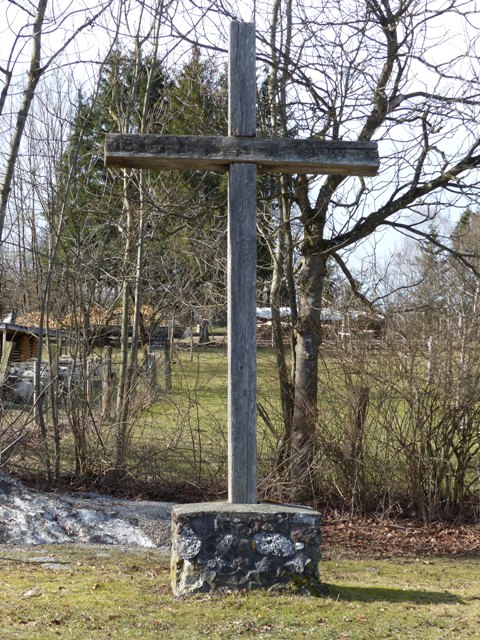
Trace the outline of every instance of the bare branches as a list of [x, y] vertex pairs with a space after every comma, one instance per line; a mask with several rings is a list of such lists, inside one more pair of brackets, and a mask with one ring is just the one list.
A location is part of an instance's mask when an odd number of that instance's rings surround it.
[[5, 174], [0, 189], [0, 243], [2, 238], [7, 205], [11, 189], [12, 181], [19, 150], [20, 144], [22, 138], [27, 118], [36, 88], [41, 75], [40, 66], [41, 45], [43, 24], [47, 5], [47, 0], [40, 0], [38, 5], [32, 32], [33, 37], [31, 63], [29, 68], [27, 81], [23, 96], [22, 104], [17, 114], [17, 119], [16, 124], [10, 144], [10, 150], [7, 161]]
[[373, 302], [368, 299], [360, 290], [359, 286], [357, 282], [348, 268], [346, 264], [339, 254], [334, 251], [331, 255], [337, 263], [345, 276], [349, 284], [354, 295], [366, 305], [370, 308], [374, 307], [373, 306]]
[[[42, 65], [42, 42], [46, 28], [46, 13], [48, 5], [48, 0], [39, 0], [37, 6], [31, 33], [32, 45], [30, 63], [26, 77], [25, 84], [22, 94], [22, 101], [16, 115], [16, 120], [10, 142], [3, 179], [0, 188], [0, 245], [2, 240], [6, 212], [15, 170], [26, 123], [39, 81], [46, 71], [53, 63], [85, 29], [92, 26], [111, 4], [113, 0], [105, 0], [97, 12], [86, 19], [78, 28], [74, 29], [72, 35], [63, 42]], [[6, 78], [0, 98], [0, 114], [3, 110], [12, 76], [12, 70], [8, 68], [4, 71]], [[14, 55], [12, 50], [10, 56]]]
[[421, 198], [437, 190], [446, 189], [456, 184], [464, 172], [480, 167], [480, 153], [474, 153], [480, 147], [480, 140], [472, 146], [470, 152], [454, 166], [438, 175], [430, 181], [419, 183], [414, 181], [406, 187], [404, 193], [397, 198], [390, 201], [365, 218], [360, 219], [349, 232], [339, 235], [329, 242], [329, 246], [337, 248], [348, 246], [370, 235], [380, 224], [384, 224], [393, 215], [406, 209]]
[[468, 259], [479, 257], [475, 254], [470, 254], [457, 250], [451, 245], [441, 241], [440, 239], [433, 234], [403, 223], [391, 221], [385, 221], [383, 224], [404, 232], [407, 236], [420, 238], [427, 241], [434, 246], [456, 259], [478, 277], [480, 277], [480, 271], [472, 260]]

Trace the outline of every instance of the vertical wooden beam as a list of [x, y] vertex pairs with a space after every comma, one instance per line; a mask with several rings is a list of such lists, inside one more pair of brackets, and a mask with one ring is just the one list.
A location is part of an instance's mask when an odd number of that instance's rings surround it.
[[255, 23], [231, 22], [230, 27], [229, 60], [229, 97], [228, 102], [229, 136], [238, 136], [253, 137], [256, 133], [256, 82], [255, 59], [256, 55], [255, 48]]
[[[256, 166], [247, 164], [232, 164], [229, 169], [228, 222], [228, 359], [229, 363], [228, 384], [228, 446], [229, 502], [234, 503], [253, 504], [257, 503], [256, 470]], [[229, 73], [229, 136], [255, 136], [256, 125], [255, 24], [234, 22], [230, 26]]]

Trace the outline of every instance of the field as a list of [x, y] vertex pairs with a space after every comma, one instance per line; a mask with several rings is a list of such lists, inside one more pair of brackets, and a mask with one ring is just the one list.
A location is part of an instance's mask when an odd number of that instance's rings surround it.
[[[188, 351], [178, 350], [175, 354], [171, 372], [172, 390], [166, 394], [163, 373], [163, 359], [159, 357], [158, 370], [158, 380], [160, 392], [156, 402], [141, 413], [133, 424], [129, 463], [134, 473], [148, 481], [160, 479], [169, 483], [181, 483], [185, 481], [197, 486], [207, 487], [214, 483], [216, 488], [226, 487], [227, 425], [227, 359], [226, 348], [217, 347], [194, 352], [192, 358]], [[268, 425], [259, 417], [257, 423], [257, 435], [260, 475], [264, 476], [271, 463], [275, 445], [282, 432], [277, 379], [273, 351], [261, 349], [258, 353], [258, 380], [257, 401], [270, 417]]]
[[106, 547], [92, 548], [69, 546], [26, 549], [2, 547], [0, 553], [0, 577], [2, 584], [2, 607], [0, 613], [2, 640], [51, 640], [62, 638], [76, 640], [174, 638], [189, 640], [208, 637], [212, 639], [263, 638], [268, 639], [365, 640], [375, 638], [392, 638], [404, 640], [436, 640], [480, 637], [480, 573], [477, 558], [448, 559], [408, 557], [384, 560], [333, 557], [321, 562], [322, 594], [316, 596], [287, 592], [271, 595], [264, 592], [208, 594], [184, 600], [175, 599], [170, 593], [168, 559], [157, 552], [126, 551]]
[[[314, 504], [364, 513], [380, 510], [384, 513], [418, 515], [426, 521], [476, 520], [480, 511], [480, 477], [478, 470], [480, 416], [479, 384], [464, 384], [461, 376], [436, 376], [432, 384], [425, 361], [417, 352], [392, 351], [377, 345], [364, 345], [364, 351], [356, 355], [330, 343], [320, 358], [316, 454], [311, 476]], [[145, 495], [153, 498], [183, 501], [225, 498], [227, 467], [227, 357], [225, 345], [219, 339], [216, 345], [190, 350], [187, 344], [177, 345], [167, 377], [162, 353], [157, 356], [155, 385], [149, 372], [142, 377], [129, 401], [125, 470], [120, 488], [111, 484], [118, 427], [114, 405], [107, 415], [95, 393], [81, 395], [82, 388], [60, 403], [56, 430], [49, 410], [46, 414], [46, 435], [52, 469], [55, 450], [59, 452], [60, 484], [95, 488], [105, 491], [120, 489], [123, 495]], [[289, 502], [293, 492], [286, 473], [278, 472], [274, 461], [284, 430], [280, 404], [275, 353], [269, 348], [258, 348], [257, 436], [259, 497]], [[30, 437], [22, 440], [9, 468], [24, 478], [45, 476], [45, 450], [30, 405], [23, 410], [17, 405], [2, 417], [6, 443], [16, 438], [22, 420], [28, 421]]]

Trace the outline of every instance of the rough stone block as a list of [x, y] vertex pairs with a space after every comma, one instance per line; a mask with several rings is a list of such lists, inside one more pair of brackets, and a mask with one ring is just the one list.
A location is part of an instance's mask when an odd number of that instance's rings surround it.
[[183, 596], [198, 592], [226, 589], [233, 590], [262, 588], [266, 589], [287, 584], [292, 581], [296, 584], [303, 584], [307, 587], [313, 583], [318, 583], [318, 565], [320, 558], [320, 513], [307, 508], [285, 505], [269, 504], [245, 505], [222, 502], [184, 505], [174, 508], [172, 515], [172, 589], [176, 596]]

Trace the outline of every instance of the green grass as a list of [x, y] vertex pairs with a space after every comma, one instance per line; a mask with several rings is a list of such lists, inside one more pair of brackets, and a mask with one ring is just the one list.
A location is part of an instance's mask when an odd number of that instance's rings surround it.
[[113, 638], [119, 640], [140, 638], [211, 639], [260, 638], [271, 639], [312, 638], [323, 640], [359, 640], [377, 638], [432, 640], [480, 637], [480, 573], [477, 559], [431, 560], [406, 559], [393, 561], [349, 560], [331, 560], [320, 563], [326, 596], [318, 597], [286, 593], [278, 596], [260, 592], [201, 595], [184, 600], [175, 599], [170, 592], [168, 559], [158, 552], [138, 552], [109, 548], [87, 548], [79, 546], [61, 546], [29, 549], [1, 548], [0, 577], [2, 588], [2, 606], [0, 610], [1, 640], [26, 639], [52, 640], [59, 638], [90, 640]]
[[[158, 378], [161, 392], [157, 402], [141, 415], [133, 430], [131, 454], [131, 467], [137, 469], [152, 468], [152, 476], [160, 474], [165, 478], [175, 479], [186, 478], [199, 484], [226, 477], [227, 427], [227, 370], [228, 366], [226, 349], [216, 348], [194, 352], [192, 361], [188, 351], [177, 351], [172, 369], [172, 393], [164, 393], [163, 364], [161, 358], [158, 367]], [[271, 350], [259, 350], [258, 361], [258, 400], [267, 411], [273, 424], [281, 436], [281, 418], [279, 408], [278, 380], [275, 368], [275, 356]], [[259, 417], [258, 422], [258, 444], [260, 460], [264, 451], [271, 456], [274, 448], [275, 437]]]

